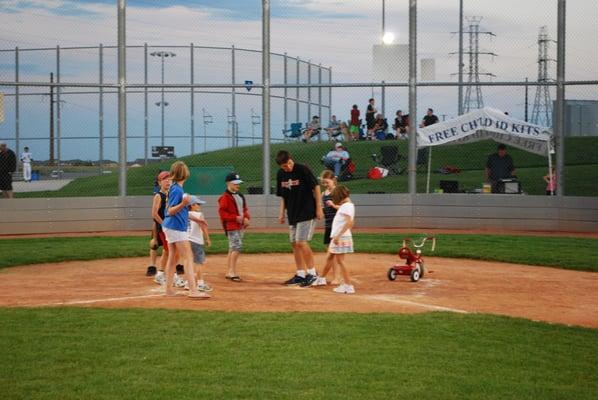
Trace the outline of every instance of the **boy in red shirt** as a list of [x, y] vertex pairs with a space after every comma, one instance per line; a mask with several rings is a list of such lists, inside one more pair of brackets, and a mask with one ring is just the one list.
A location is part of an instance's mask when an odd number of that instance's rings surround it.
[[220, 197], [218, 201], [219, 207], [219, 214], [224, 230], [229, 242], [229, 249], [227, 262], [228, 268], [225, 278], [235, 282], [241, 282], [241, 278], [236, 274], [236, 265], [242, 246], [242, 242], [244, 230], [249, 224], [250, 217], [245, 199], [243, 195], [239, 193], [239, 185], [243, 183], [238, 174], [233, 172], [227, 175], [225, 179], [227, 189]]

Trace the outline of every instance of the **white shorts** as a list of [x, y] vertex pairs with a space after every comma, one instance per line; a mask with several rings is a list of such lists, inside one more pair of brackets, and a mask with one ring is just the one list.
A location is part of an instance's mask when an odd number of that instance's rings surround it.
[[169, 244], [178, 242], [187, 241], [189, 240], [188, 232], [186, 231], [180, 231], [167, 228], [163, 227], [163, 230], [165, 234], [167, 240]]

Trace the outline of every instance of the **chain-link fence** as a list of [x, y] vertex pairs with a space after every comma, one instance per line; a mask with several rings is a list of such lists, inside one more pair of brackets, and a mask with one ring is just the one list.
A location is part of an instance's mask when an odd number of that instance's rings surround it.
[[[323, 0], [306, 3], [271, 1], [270, 106], [269, 130], [271, 158], [281, 148], [289, 149], [297, 160], [308, 165], [317, 173], [325, 167], [334, 168], [335, 160], [323, 161], [337, 142], [342, 142], [351, 159], [340, 163], [339, 175], [355, 193], [397, 193], [409, 191], [409, 126], [423, 124], [428, 107], [441, 123], [482, 107], [494, 107], [519, 121], [552, 128], [556, 118], [556, 73], [557, 1], [507, 2], [498, 6], [494, 1], [418, 1], [417, 54], [417, 110], [409, 111], [409, 1], [349, 1], [341, 3]], [[223, 185], [214, 181], [224, 171], [237, 170], [247, 183], [246, 190], [254, 194], [263, 191], [262, 34], [262, 1], [224, 2], [217, 7], [207, 1], [166, 1], [157, 6], [144, 1], [129, 1], [127, 10], [126, 131], [127, 195], [151, 194], [155, 174], [180, 157], [193, 167], [201, 191], [220, 191]], [[18, 162], [12, 177], [16, 197], [108, 196], [118, 194], [118, 86], [116, 34], [116, 8], [113, 3], [64, 1], [62, 7], [14, 2], [1, 6], [4, 38], [0, 40], [0, 90], [3, 94], [4, 121], [0, 125], [0, 139], [15, 153]], [[596, 64], [598, 53], [585, 39], [593, 37], [598, 4], [570, 0], [567, 5], [564, 183], [567, 195], [597, 196], [598, 169], [598, 82], [591, 66]], [[497, 142], [487, 140], [419, 149], [415, 160], [417, 192], [483, 192], [489, 156], [496, 152]], [[544, 195], [547, 189], [548, 157], [507, 145], [521, 189], [525, 194]], [[368, 99], [373, 98], [374, 121], [369, 121]], [[356, 104], [360, 114], [352, 123], [351, 111]], [[61, 25], [48, 36], [44, 27]], [[271, 161], [272, 178], [278, 167]], [[329, 123], [334, 114], [338, 123]]]

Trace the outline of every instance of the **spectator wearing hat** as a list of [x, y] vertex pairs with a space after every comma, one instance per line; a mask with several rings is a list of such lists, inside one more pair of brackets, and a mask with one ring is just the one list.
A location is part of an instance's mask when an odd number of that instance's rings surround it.
[[311, 122], [307, 124], [307, 127], [305, 131], [304, 130], [304, 135], [303, 142], [307, 142], [308, 141], [314, 136], [319, 134], [321, 128], [319, 116], [315, 115], [312, 118]]
[[16, 156], [14, 152], [8, 148], [5, 142], [0, 142], [0, 191], [2, 191], [2, 198], [13, 198], [12, 173], [16, 171]]
[[329, 151], [326, 156], [324, 156], [322, 160], [325, 167], [332, 169], [337, 177], [339, 177], [341, 172], [342, 166], [349, 160], [350, 156], [344, 147], [341, 142], [336, 142], [334, 150]]
[[234, 172], [227, 175], [225, 179], [226, 187], [226, 191], [222, 194], [218, 200], [219, 209], [218, 210], [222, 225], [229, 242], [229, 247], [227, 263], [228, 267], [226, 278], [234, 282], [242, 282], [236, 271], [236, 267], [239, 255], [242, 249], [242, 243], [244, 231], [249, 225], [250, 216], [246, 202], [245, 197], [239, 193], [239, 185], [243, 182], [238, 174]]

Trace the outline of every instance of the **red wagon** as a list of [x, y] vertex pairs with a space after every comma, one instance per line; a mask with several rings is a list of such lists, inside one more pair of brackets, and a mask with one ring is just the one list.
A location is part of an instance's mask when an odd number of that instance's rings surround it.
[[402, 245], [398, 253], [400, 259], [406, 261], [403, 265], [398, 263], [389, 268], [387, 275], [389, 280], [393, 281], [400, 275], [409, 276], [412, 282], [417, 282], [424, 276], [425, 272], [424, 261], [422, 255], [421, 249], [428, 240], [432, 240], [432, 251], [435, 250], [435, 237], [427, 237], [422, 239], [420, 243], [418, 243], [409, 238], [405, 238]]

